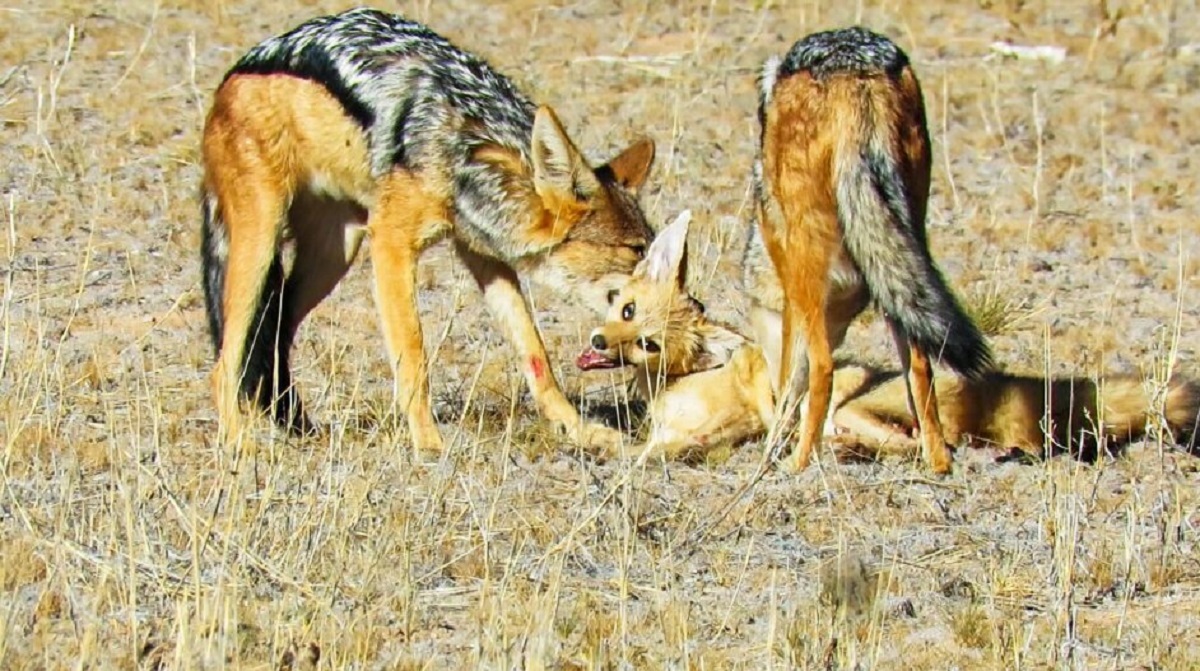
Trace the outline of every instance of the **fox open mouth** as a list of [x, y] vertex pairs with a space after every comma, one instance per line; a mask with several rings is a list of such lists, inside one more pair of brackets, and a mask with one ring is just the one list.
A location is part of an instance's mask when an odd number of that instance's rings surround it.
[[585, 371], [617, 368], [623, 366], [622, 362], [616, 359], [611, 358], [606, 354], [588, 346], [576, 359], [576, 364], [579, 369]]

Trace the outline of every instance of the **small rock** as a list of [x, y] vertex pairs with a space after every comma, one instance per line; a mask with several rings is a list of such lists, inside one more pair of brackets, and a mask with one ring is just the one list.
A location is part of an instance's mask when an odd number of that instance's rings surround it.
[[946, 598], [974, 599], [976, 595], [976, 590], [973, 584], [961, 578], [955, 578], [948, 581], [941, 586], [940, 591]]
[[917, 615], [915, 606], [910, 598], [904, 597], [897, 597], [890, 600], [887, 609], [888, 617], [895, 619], [915, 619]]

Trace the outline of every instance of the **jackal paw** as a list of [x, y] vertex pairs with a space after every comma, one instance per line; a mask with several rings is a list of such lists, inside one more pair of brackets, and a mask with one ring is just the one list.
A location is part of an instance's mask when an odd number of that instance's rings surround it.
[[782, 459], [781, 458], [780, 465], [785, 473], [798, 474], [809, 467], [811, 460], [811, 451], [807, 452], [801, 450], [799, 446], [793, 448], [792, 452]]
[[444, 452], [444, 442], [436, 424], [419, 430], [412, 431], [412, 438], [414, 449], [418, 454], [425, 455], [436, 455]]
[[950, 475], [953, 471], [953, 460], [948, 448], [943, 448], [944, 452], [939, 452], [932, 455], [927, 455], [927, 459], [931, 470], [935, 475]]

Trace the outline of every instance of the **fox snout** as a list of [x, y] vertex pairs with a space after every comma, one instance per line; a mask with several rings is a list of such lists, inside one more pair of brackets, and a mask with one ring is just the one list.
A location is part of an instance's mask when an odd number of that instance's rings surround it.
[[612, 344], [603, 332], [603, 326], [593, 331], [590, 337], [588, 348], [577, 357], [575, 365], [582, 370], [592, 370], [618, 368], [628, 364], [620, 352], [614, 352], [609, 349]]

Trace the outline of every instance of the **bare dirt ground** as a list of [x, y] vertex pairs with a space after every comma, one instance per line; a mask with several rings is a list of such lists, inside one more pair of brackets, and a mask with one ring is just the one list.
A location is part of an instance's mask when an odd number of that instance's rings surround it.
[[[961, 452], [954, 476], [934, 481], [915, 463], [837, 464], [828, 458], [797, 477], [771, 471], [702, 541], [695, 535], [754, 473], [762, 450], [751, 444], [702, 466], [599, 465], [565, 448], [542, 427], [470, 281], [440, 247], [424, 263], [422, 305], [437, 364], [433, 383], [450, 449], [441, 460], [416, 459], [389, 408], [392, 390], [364, 262], [305, 325], [295, 356], [300, 391], [329, 432], [323, 440], [291, 440], [264, 430], [257, 446], [234, 453], [218, 449], [208, 383], [212, 354], [203, 317], [198, 261], [198, 140], [206, 105], [225, 68], [256, 41], [349, 2], [12, 1], [0, 4], [0, 117], [4, 287], [0, 365], [0, 668], [79, 668], [991, 668], [1192, 669], [1200, 667], [1200, 521], [1197, 460], [1154, 440], [1092, 467], [1061, 458], [1036, 466], [993, 463], [993, 451]], [[659, 141], [659, 159], [643, 202], [656, 222], [690, 206], [696, 214], [694, 289], [719, 316], [740, 322], [743, 307], [736, 285], [756, 124], [753, 80], [761, 62], [810, 31], [860, 21], [891, 36], [910, 52], [925, 87], [936, 162], [929, 226], [933, 251], [960, 294], [1002, 315], [993, 346], [1008, 368], [1052, 373], [1180, 370], [1196, 373], [1198, 200], [1192, 152], [1200, 138], [1200, 32], [1195, 3], [1170, 1], [786, 2], [474, 2], [384, 2], [486, 57], [559, 113], [588, 154], [600, 160], [643, 132]], [[588, 407], [618, 399], [620, 376], [578, 374], [570, 365], [592, 317], [533, 292], [561, 379]], [[863, 319], [844, 351], [870, 361], [891, 362], [890, 341], [878, 320]], [[1065, 48], [1062, 62], [1004, 57], [991, 47], [994, 42]]]

